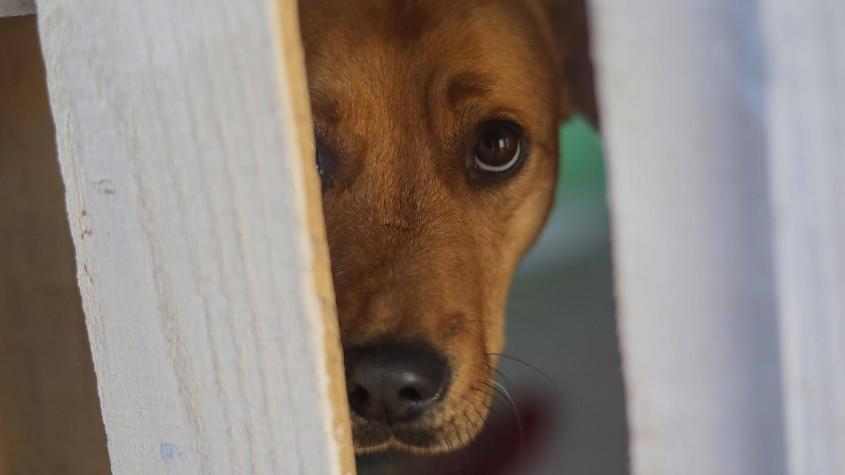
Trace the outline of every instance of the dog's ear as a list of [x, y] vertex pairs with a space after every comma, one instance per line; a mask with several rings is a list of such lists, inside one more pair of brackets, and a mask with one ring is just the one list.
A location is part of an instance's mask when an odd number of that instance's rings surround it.
[[561, 120], [566, 120], [573, 114], [580, 113], [592, 122], [594, 126], [599, 127], [599, 118], [591, 55], [587, 0], [533, 0], [548, 26], [549, 39], [562, 87]]

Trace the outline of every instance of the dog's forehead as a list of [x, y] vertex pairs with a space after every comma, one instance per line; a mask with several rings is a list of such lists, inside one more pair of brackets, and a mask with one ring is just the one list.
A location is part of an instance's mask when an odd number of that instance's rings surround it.
[[500, 12], [507, 14], [507, 9], [525, 0], [300, 0], [299, 6], [305, 37], [316, 32], [311, 29], [316, 27], [323, 34], [341, 33], [361, 37], [372, 35], [379, 36], [381, 40], [414, 40], [422, 35], [440, 27], [449, 27], [449, 23], [466, 25], [478, 18], [491, 19]]
[[529, 8], [519, 0], [306, 0], [300, 4], [312, 99], [319, 110], [345, 106], [337, 101], [355, 97], [355, 109], [365, 106], [368, 98], [381, 104], [388, 98], [404, 101], [409, 106], [418, 98], [420, 91], [429, 91], [441, 79], [455, 82], [445, 89], [453, 99], [467, 93], [480, 92], [484, 83], [506, 87], [523, 86], [543, 73], [535, 66], [545, 53], [542, 36]]

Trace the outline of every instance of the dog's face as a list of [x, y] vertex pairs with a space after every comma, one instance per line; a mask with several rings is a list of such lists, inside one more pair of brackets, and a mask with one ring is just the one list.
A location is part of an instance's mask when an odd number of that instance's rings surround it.
[[429, 452], [456, 448], [471, 440], [483, 424], [491, 400], [497, 355], [503, 349], [504, 311], [507, 291], [519, 259], [538, 234], [551, 205], [557, 173], [559, 119], [567, 113], [566, 86], [562, 89], [543, 6], [532, 0], [300, 0], [300, 12], [316, 137], [318, 166], [323, 182], [324, 210], [343, 346], [355, 445], [359, 452], [396, 448]]

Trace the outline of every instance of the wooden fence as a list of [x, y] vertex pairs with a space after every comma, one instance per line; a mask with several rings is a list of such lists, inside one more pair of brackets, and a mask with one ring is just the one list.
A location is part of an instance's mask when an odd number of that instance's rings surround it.
[[[312, 134], [294, 0], [146, 0], [142, 2], [38, 0], [38, 23], [79, 282], [113, 473], [354, 473], [342, 368], [312, 147]], [[620, 334], [630, 417], [632, 472], [642, 475], [835, 475], [845, 472], [845, 3], [838, 0], [711, 0], [593, 0], [591, 9], [604, 134], [608, 149]], [[32, 1], [1, 0], [0, 15], [34, 14]]]

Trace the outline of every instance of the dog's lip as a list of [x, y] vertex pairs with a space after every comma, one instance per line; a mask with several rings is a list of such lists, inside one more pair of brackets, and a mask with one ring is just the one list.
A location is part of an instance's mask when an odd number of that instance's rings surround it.
[[383, 441], [376, 442], [357, 448], [358, 452], [362, 454], [370, 454], [382, 452], [386, 450], [399, 450], [412, 453], [427, 454], [432, 453], [432, 449], [433, 449], [439, 446], [435, 444], [420, 445], [409, 442], [394, 436], [391, 436]]
[[381, 424], [361, 420], [362, 424], [358, 428], [359, 438], [363, 445], [360, 449], [365, 452], [372, 451], [377, 451], [390, 448], [424, 451], [437, 445], [437, 428], [420, 426], [415, 424], [406, 425], [404, 424], [392, 427]]

